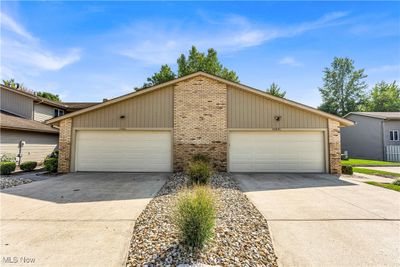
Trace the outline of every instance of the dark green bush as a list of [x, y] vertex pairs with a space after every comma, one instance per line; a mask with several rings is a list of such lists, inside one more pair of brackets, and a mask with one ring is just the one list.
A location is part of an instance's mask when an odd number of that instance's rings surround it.
[[181, 240], [188, 245], [192, 247], [201, 249], [204, 245], [213, 235], [213, 229], [215, 225], [216, 215], [215, 200], [211, 190], [207, 187], [203, 186], [193, 188], [193, 190], [188, 190], [181, 192], [178, 198], [177, 207], [174, 216], [174, 220], [179, 232]]
[[400, 178], [396, 179], [392, 182], [393, 185], [397, 185], [400, 186]]
[[59, 154], [59, 150], [55, 150], [46, 158], [57, 158], [58, 159]]
[[194, 162], [197, 161], [201, 161], [205, 163], [210, 163], [210, 159], [208, 155], [204, 154], [202, 154], [198, 153], [200, 154], [195, 154], [192, 158], [192, 159]]
[[8, 175], [12, 172], [15, 171], [16, 165], [16, 163], [14, 162], [0, 162], [0, 174], [3, 175]]
[[196, 161], [190, 163], [187, 170], [187, 175], [189, 176], [191, 184], [199, 184], [204, 185], [209, 183], [211, 174], [211, 170], [208, 164], [202, 161]]
[[342, 165], [342, 174], [346, 174], [351, 175], [353, 174], [353, 168], [352, 166], [348, 166], [344, 165], [343, 167]]
[[44, 166], [47, 171], [50, 172], [57, 172], [58, 166], [58, 158], [46, 158], [44, 162]]
[[35, 169], [37, 165], [37, 162], [33, 161], [28, 161], [20, 164], [20, 169], [24, 171], [31, 171]]

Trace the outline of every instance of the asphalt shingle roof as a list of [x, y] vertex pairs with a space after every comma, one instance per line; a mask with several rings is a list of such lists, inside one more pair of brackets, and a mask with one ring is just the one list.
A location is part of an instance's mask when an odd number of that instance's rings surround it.
[[1, 111], [0, 114], [0, 128], [5, 129], [10, 129], [28, 131], [40, 132], [57, 133], [59, 132], [59, 130], [46, 124], [40, 122], [19, 117], [3, 111]]
[[400, 119], [400, 112], [352, 112], [347, 115], [349, 115], [353, 114], [358, 115], [370, 117], [382, 119]]

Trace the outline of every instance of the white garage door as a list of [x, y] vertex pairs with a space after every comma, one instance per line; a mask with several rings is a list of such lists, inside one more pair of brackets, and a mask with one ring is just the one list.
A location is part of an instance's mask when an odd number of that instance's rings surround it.
[[324, 141], [324, 136], [322, 132], [231, 132], [229, 138], [229, 170], [232, 172], [325, 172]]
[[167, 172], [171, 171], [171, 132], [163, 131], [158, 132], [154, 131], [77, 131], [76, 138], [76, 142], [75, 171], [93, 171], [126, 172]]

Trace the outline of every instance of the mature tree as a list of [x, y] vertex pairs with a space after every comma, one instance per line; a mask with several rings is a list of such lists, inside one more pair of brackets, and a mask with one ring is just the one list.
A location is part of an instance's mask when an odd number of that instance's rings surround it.
[[364, 79], [368, 76], [364, 74], [364, 69], [355, 70], [354, 61], [348, 58], [338, 58], [336, 56], [331, 64], [331, 68], [324, 68], [323, 87], [318, 88], [321, 94], [323, 102], [319, 108], [319, 109], [332, 114], [343, 116], [349, 112], [360, 110], [361, 106], [365, 100], [365, 90], [368, 86]]
[[16, 85], [18, 85], [15, 81], [14, 79], [10, 79], [8, 80], [3, 80], [3, 84], [8, 87], [15, 89], [17, 89], [18, 86]]
[[400, 88], [396, 81], [392, 83], [387, 83], [383, 81], [376, 84], [373, 88], [369, 95], [368, 99], [363, 107], [363, 111], [380, 112], [400, 112]]
[[190, 51], [189, 49], [189, 54], [187, 57], [183, 54], [177, 59], [178, 69], [178, 74], [175, 74], [168, 65], [162, 65], [159, 72], [155, 73], [151, 77], [147, 78], [147, 82], [140, 88], [135, 87], [135, 90], [138, 90], [152, 86], [172, 80], [177, 77], [181, 77], [198, 71], [201, 71], [218, 76], [234, 82], [239, 82], [238, 76], [235, 72], [223, 67], [219, 60], [217, 56], [217, 52], [213, 48], [208, 49], [207, 54], [199, 52], [193, 45]]
[[210, 74], [215, 75], [234, 82], [239, 82], [239, 78], [235, 72], [228, 69], [221, 64], [218, 58], [217, 53], [213, 48], [208, 49], [207, 54], [199, 52], [195, 46], [191, 46], [193, 47], [189, 50], [189, 54], [187, 58], [183, 53], [177, 60], [178, 66], [178, 78], [198, 71], [202, 71]]
[[164, 65], [162, 65], [160, 71], [156, 73], [154, 73], [151, 77], [147, 78], [147, 83], [144, 83], [143, 87], [141, 89], [149, 87], [166, 82], [174, 79], [176, 76], [169, 66], [166, 64]]
[[286, 91], [281, 91], [281, 89], [277, 84], [273, 82], [270, 86], [266, 91], [268, 93], [274, 96], [275, 96], [279, 97], [284, 98], [286, 94]]
[[59, 95], [54, 94], [47, 92], [37, 92], [36, 95], [40, 97], [42, 97], [48, 99], [52, 101], [59, 102], [61, 102], [61, 100], [59, 96]]

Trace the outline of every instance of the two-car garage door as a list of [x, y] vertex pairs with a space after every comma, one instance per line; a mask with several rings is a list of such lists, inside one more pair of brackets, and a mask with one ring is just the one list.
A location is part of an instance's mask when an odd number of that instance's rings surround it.
[[229, 136], [229, 171], [234, 172], [325, 172], [325, 161], [324, 134], [320, 131], [298, 131], [294, 132], [286, 131], [269, 131], [265, 132], [231, 132]]
[[112, 130], [108, 131], [82, 131], [78, 130], [76, 134], [75, 167], [76, 171], [139, 172], [170, 172], [172, 168], [171, 159], [171, 131], [116, 131]]
[[[170, 131], [78, 131], [76, 132], [75, 171], [86, 171], [166, 172], [172, 171], [172, 139]], [[324, 134], [320, 131], [300, 131], [292, 132], [288, 131], [250, 132], [230, 132], [229, 137], [229, 172], [325, 172], [325, 149]]]

